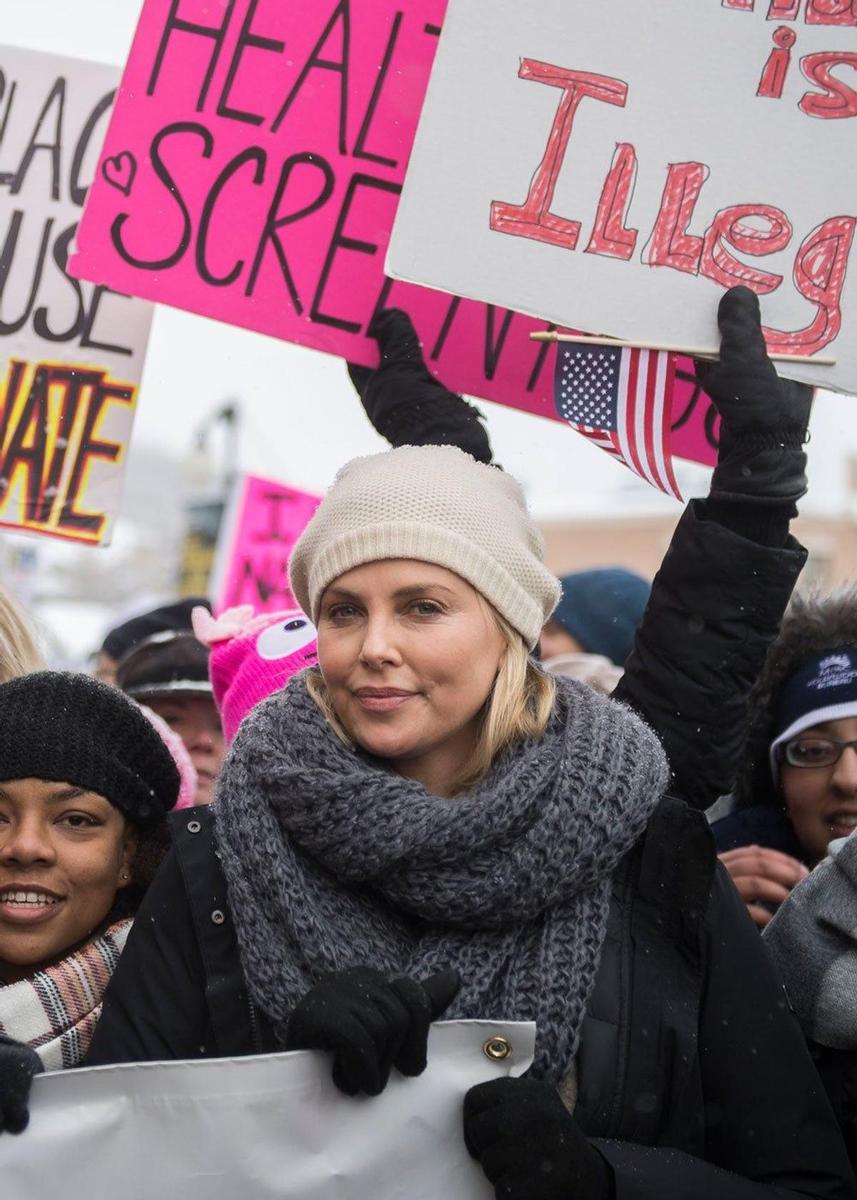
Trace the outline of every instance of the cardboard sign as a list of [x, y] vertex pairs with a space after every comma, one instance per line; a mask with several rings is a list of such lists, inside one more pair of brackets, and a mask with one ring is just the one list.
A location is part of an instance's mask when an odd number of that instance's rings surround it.
[[853, 265], [857, 219], [857, 11], [851, 0], [694, 0], [587, 2], [583, 0], [500, 0], [491, 6], [490, 36], [481, 0], [451, 0], [387, 263], [395, 276], [565, 323], [647, 343], [717, 348], [716, 307], [722, 290], [742, 282], [761, 294], [769, 348], [782, 353], [833, 356], [835, 366], [780, 365], [781, 374], [841, 391], [857, 391], [857, 268]]
[[130, 434], [152, 312], [151, 305], [116, 294], [109, 287], [82, 285], [68, 274], [68, 257], [88, 186], [94, 172], [119, 73], [114, 67], [0, 46], [0, 526], [90, 544], [107, 545], [119, 505], [126, 449]]
[[[556, 419], [552, 385], [554, 348], [531, 343], [528, 332], [547, 325], [510, 311], [392, 282], [383, 273], [384, 258], [445, 10], [445, 0], [319, 0], [311, 4], [284, 4], [277, 0], [235, 0], [213, 7], [208, 0], [146, 0], [83, 221], [72, 269], [77, 276], [370, 365], [377, 364], [377, 344], [365, 335], [374, 312], [387, 305], [407, 308], [420, 334], [430, 365], [449, 388]], [[710, 458], [701, 422], [694, 420], [684, 432], [681, 453]]]
[[289, 487], [279, 482], [252, 475], [244, 475], [236, 484], [230, 508], [221, 530], [211, 589], [216, 613], [239, 605], [250, 604], [257, 613], [298, 607], [288, 583], [288, 562], [295, 543], [320, 502], [321, 497]]
[[[346, 1097], [332, 1083], [330, 1055], [308, 1051], [240, 1058], [135, 1064], [64, 1071], [37, 1077], [33, 1082], [30, 1125], [23, 1135], [0, 1137], [0, 1169], [4, 1200], [55, 1200], [58, 1195], [95, 1200], [275, 1200], [437, 1200], [489, 1200], [495, 1193], [479, 1165], [468, 1155], [462, 1134], [462, 1106], [467, 1089], [481, 1082], [525, 1073], [533, 1059], [535, 1024], [460, 1021], [434, 1024], [429, 1035], [427, 1070], [417, 1078], [406, 1079], [395, 1070], [380, 1097]], [[500, 1035], [512, 1051], [504, 1059], [490, 1059], [482, 1047]]]

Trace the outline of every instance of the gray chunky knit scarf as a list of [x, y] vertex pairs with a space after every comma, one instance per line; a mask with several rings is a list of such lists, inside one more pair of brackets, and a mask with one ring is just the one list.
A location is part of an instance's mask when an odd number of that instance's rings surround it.
[[420, 979], [448, 965], [459, 969], [463, 986], [445, 1017], [537, 1021], [535, 1072], [557, 1083], [572, 1066], [606, 928], [612, 872], [640, 835], [666, 786], [668, 767], [657, 737], [630, 711], [571, 680], [557, 680], [557, 704], [545, 737], [507, 752], [481, 784], [462, 796], [444, 800], [335, 739], [298, 675], [288, 687], [262, 704], [243, 724], [221, 772], [215, 807], [220, 851], [250, 994], [281, 1032], [296, 1001], [325, 973], [361, 964]]

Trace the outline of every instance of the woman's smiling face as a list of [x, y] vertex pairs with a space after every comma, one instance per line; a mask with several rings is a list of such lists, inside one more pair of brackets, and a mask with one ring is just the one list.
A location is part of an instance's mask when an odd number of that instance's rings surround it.
[[413, 560], [384, 560], [359, 566], [336, 579], [322, 596], [318, 626], [319, 663], [337, 716], [352, 739], [365, 750], [389, 761], [402, 775], [421, 780], [427, 787], [443, 795], [444, 781], [457, 775], [475, 747], [479, 718], [505, 653], [506, 642], [487, 605], [469, 583], [445, 568]]
[[90, 936], [103, 923], [113, 905], [117, 891], [128, 883], [135, 845], [134, 835], [121, 812], [101, 795], [66, 783], [29, 778], [0, 783], [0, 981], [11, 983], [59, 960]]

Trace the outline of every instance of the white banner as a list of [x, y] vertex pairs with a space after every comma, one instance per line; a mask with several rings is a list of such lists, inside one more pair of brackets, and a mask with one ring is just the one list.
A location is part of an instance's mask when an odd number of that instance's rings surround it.
[[0, 526], [95, 545], [107, 545], [119, 506], [125, 462], [153, 309], [152, 304], [72, 279], [66, 268], [87, 191], [96, 167], [120, 73], [116, 67], [0, 45]]
[[835, 366], [780, 365], [781, 374], [838, 390], [857, 393], [857, 11], [853, 0], [492, 0], [450, 0], [388, 256], [390, 275], [521, 311], [570, 327], [661, 345], [717, 348], [716, 303], [723, 289], [744, 282], [760, 294], [770, 350], [834, 358]]
[[[3, 1200], [193, 1200], [489, 1200], [494, 1190], [465, 1149], [462, 1134], [462, 1100], [470, 1086], [496, 1077], [523, 1074], [532, 1061], [536, 1028], [533, 1024], [464, 1021], [436, 1024], [430, 1031], [427, 1071], [415, 1080], [394, 1073], [381, 1097], [346, 1098], [332, 1083], [330, 1057], [312, 1052], [190, 1062], [136, 1064], [53, 1073], [34, 1080], [29, 1128], [22, 1136], [0, 1135], [0, 1176]], [[505, 1044], [507, 1057], [492, 1057], [490, 1051]]]

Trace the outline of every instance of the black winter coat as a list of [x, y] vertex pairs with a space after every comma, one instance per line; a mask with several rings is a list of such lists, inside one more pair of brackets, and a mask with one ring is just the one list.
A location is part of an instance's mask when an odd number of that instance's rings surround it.
[[806, 551], [791, 536], [782, 550], [760, 545], [707, 518], [706, 501], [691, 501], [677, 526], [652, 590], [634, 645], [614, 697], [635, 709], [658, 734], [666, 750], [673, 777], [672, 790], [695, 808], [703, 810], [732, 789], [747, 743], [749, 697], [806, 558]]
[[[857, 1189], [837, 1127], [804, 1043], [753, 924], [715, 857], [705, 819], [677, 801], [665, 800], [641, 840], [616, 871], [606, 941], [583, 1029], [578, 1064], [577, 1121], [612, 1166], [616, 1200], [794, 1200], [800, 1197], [854, 1199]], [[269, 1023], [249, 1001], [223, 877], [216, 855], [213, 812], [200, 810], [175, 814], [174, 846], [142, 906], [108, 993], [87, 1064], [249, 1054], [277, 1049]]]

